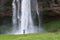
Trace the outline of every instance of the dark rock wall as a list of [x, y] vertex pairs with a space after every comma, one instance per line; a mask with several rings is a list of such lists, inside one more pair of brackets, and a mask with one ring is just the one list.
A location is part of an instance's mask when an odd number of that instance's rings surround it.
[[[60, 18], [60, 1], [58, 0], [38, 0], [39, 7], [40, 17], [40, 18], [44, 20], [41, 21], [46, 22], [47, 22], [51, 20], [55, 20], [56, 18], [56, 20], [59, 19], [60, 19], [59, 16]], [[7, 17], [11, 17], [12, 15], [12, 7], [11, 3], [12, 5], [12, 0], [0, 0], [0, 23], [2, 19], [3, 21], [3, 18], [7, 16]], [[57, 18], [57, 17], [58, 17], [59, 18]]]
[[[12, 0], [0, 0], [0, 25], [7, 24], [8, 26], [9, 22], [10, 21], [11, 21], [12, 12], [11, 8], [12, 10], [12, 4], [11, 6]], [[11, 20], [8, 20], [9, 19]]]
[[40, 13], [42, 16], [42, 21], [44, 22], [48, 22], [54, 20], [60, 20], [60, 0], [41, 0], [43, 1], [39, 0], [38, 0], [39, 2], [38, 1], [39, 5], [39, 12], [42, 12]]

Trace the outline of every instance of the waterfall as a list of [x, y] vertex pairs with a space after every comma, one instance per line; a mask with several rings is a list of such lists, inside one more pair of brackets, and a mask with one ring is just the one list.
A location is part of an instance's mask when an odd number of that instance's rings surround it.
[[[21, 2], [20, 4], [20, 0], [13, 0], [12, 7], [13, 5], [13, 14], [12, 19], [13, 23], [12, 32], [14, 34], [21, 34], [34, 33], [41, 31], [42, 31], [42, 28], [39, 26], [41, 25], [35, 26], [33, 20], [34, 22], [33, 18], [32, 13], [33, 15], [32, 10], [36, 11], [36, 12], [38, 16], [39, 19], [38, 5], [36, 4], [38, 4], [37, 1], [38, 0], [21, 0]], [[40, 24], [40, 23], [39, 22], [39, 24]]]
[[18, 27], [20, 27], [20, 17], [21, 19], [20, 14], [21, 14], [20, 11], [20, 0], [13, 0], [12, 5], [13, 16], [12, 17], [12, 24], [13, 22], [12, 32], [11, 33], [13, 34], [18, 33], [18, 29], [19, 31]]
[[22, 0], [21, 11], [22, 15], [21, 16], [21, 32], [22, 34], [24, 29], [25, 31], [25, 33], [30, 33], [34, 32], [34, 27], [32, 18], [31, 13], [31, 0]]
[[13, 22], [12, 20], [13, 24], [13, 29], [12, 27], [13, 31], [11, 32], [15, 32], [16, 31], [17, 23], [17, 17], [16, 12], [17, 14], [16, 6], [16, 2], [17, 1], [13, 0], [13, 4], [12, 2], [13, 8], [13, 14], [12, 18]]

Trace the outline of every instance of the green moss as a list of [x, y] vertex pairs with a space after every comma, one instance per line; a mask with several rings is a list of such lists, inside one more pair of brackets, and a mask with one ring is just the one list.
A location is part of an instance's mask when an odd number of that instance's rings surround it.
[[0, 32], [4, 33], [10, 31], [12, 29], [10, 25], [0, 25]]
[[46, 23], [43, 24], [43, 26], [46, 30], [51, 31], [60, 31], [60, 21], [59, 20], [57, 21], [53, 21]]

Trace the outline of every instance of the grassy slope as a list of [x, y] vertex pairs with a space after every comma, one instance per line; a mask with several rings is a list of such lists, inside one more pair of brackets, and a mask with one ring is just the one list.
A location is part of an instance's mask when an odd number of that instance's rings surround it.
[[60, 20], [55, 20], [57, 21], [53, 21], [46, 23], [44, 23], [43, 26], [46, 30], [51, 31], [60, 31]]
[[39, 34], [31, 34], [19, 35], [13, 35], [5, 34], [7, 35], [3, 34], [3, 36], [1, 33], [0, 38], [0, 40], [60, 40], [60, 33], [41, 33]]

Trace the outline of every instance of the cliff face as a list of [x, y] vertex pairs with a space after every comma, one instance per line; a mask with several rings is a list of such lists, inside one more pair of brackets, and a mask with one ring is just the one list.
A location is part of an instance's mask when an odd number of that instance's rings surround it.
[[[47, 20], [46, 21], [57, 19], [58, 19], [59, 19], [60, 13], [60, 0], [38, 0], [39, 7], [40, 17], [42, 14], [43, 18], [43, 21]], [[0, 0], [0, 18], [2, 18], [6, 16], [12, 17], [10, 16], [12, 16], [12, 4], [11, 6], [12, 0]], [[58, 17], [59, 18], [57, 18], [57, 17]]]
[[11, 21], [12, 16], [11, 18], [12, 14], [11, 6], [12, 0], [0, 0], [0, 25], [7, 24], [9, 25], [9, 23], [12, 24], [10, 23]]
[[[39, 12], [40, 12], [40, 15], [39, 18], [42, 18], [43, 24], [45, 22], [45, 23], [53, 20], [60, 20], [60, 0], [38, 0], [38, 5], [39, 5]], [[6, 30], [11, 30], [10, 27], [13, 27], [11, 26], [12, 24], [11, 23], [12, 23], [12, 5], [11, 4], [12, 4], [12, 0], [0, 0], [0, 31], [1, 33], [4, 33]], [[38, 20], [35, 20], [38, 19], [38, 18], [36, 18], [38, 16], [35, 13], [34, 14], [36, 17], [35, 17], [36, 19], [34, 19], [35, 21], [34, 21], [36, 26], [38, 22]], [[55, 25], [54, 25], [54, 28], [55, 28]], [[1, 25], [3, 25], [2, 27]], [[6, 26], [7, 24], [8, 26]], [[56, 23], [54, 22], [54, 23]], [[36, 21], [37, 21], [37, 22]], [[52, 24], [53, 25], [53, 24]], [[60, 24], [59, 24], [60, 25]], [[6, 27], [5, 26], [6, 26]], [[47, 28], [48, 28], [48, 27]], [[2, 31], [1, 31], [2, 30]]]
[[54, 20], [60, 20], [60, 0], [38, 0], [39, 2], [39, 10], [41, 13], [43, 17], [43, 22], [48, 22]]
[[0, 16], [6, 16], [4, 15], [8, 16], [12, 14], [10, 14], [11, 12], [11, 2], [13, 1], [9, 0], [0, 0]]

